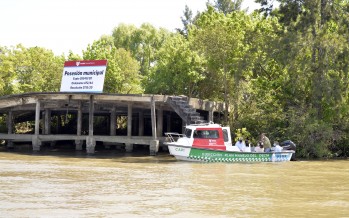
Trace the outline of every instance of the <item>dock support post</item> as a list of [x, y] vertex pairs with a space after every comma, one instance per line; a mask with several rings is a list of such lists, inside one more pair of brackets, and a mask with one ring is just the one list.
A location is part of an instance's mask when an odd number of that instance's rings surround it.
[[[48, 135], [51, 134], [51, 110], [50, 110], [46, 108], [43, 113], [44, 123], [43, 131], [44, 135]], [[51, 149], [54, 146], [51, 146], [51, 145], [53, 141], [49, 142], [45, 142], [45, 144], [50, 144]]]
[[[130, 103], [128, 104], [128, 108], [127, 125], [127, 138], [130, 139], [131, 139], [132, 133], [132, 104]], [[127, 143], [125, 145], [126, 152], [132, 152], [133, 150], [133, 144]]]
[[158, 153], [159, 147], [159, 140], [151, 140], [150, 143], [150, 155], [154, 156]]
[[110, 134], [111, 136], [115, 136], [116, 134], [116, 109], [115, 105], [113, 105], [110, 116]]
[[162, 136], [163, 128], [163, 109], [161, 108], [157, 110], [157, 121], [156, 119], [157, 123], [157, 136], [160, 136], [158, 137]]
[[44, 114], [44, 134], [47, 135], [51, 134], [51, 111], [49, 109], [45, 109]]
[[[81, 136], [82, 124], [82, 103], [80, 102], [78, 103], [77, 124], [77, 136]], [[75, 140], [75, 150], [81, 151], [82, 149], [82, 144], [83, 144], [82, 140]]]
[[32, 141], [33, 151], [40, 151], [40, 148], [42, 144], [41, 140], [39, 140], [39, 137], [35, 135], [32, 137]]
[[95, 140], [93, 137], [94, 136], [87, 136], [86, 139], [86, 150], [87, 154], [94, 154], [95, 150], [96, 141]]
[[32, 136], [32, 141], [33, 151], [40, 151], [41, 141], [39, 139], [39, 131], [40, 115], [40, 102], [38, 99], [36, 103], [35, 118], [35, 132], [33, 138]]
[[213, 110], [209, 110], [209, 117], [208, 121], [211, 122], [213, 122]]
[[156, 124], [157, 126], [156, 119], [156, 110], [154, 97], [151, 97], [151, 116], [152, 130], [152, 134], [153, 138], [150, 142], [149, 151], [150, 149], [150, 155], [154, 156], [155, 155], [157, 154], [159, 146], [159, 142], [157, 138], [157, 131]]
[[89, 134], [87, 138], [86, 139], [86, 148], [87, 154], [92, 154], [95, 152], [95, 148], [96, 142], [93, 136], [94, 114], [94, 96], [92, 95], [90, 96], [89, 107]]

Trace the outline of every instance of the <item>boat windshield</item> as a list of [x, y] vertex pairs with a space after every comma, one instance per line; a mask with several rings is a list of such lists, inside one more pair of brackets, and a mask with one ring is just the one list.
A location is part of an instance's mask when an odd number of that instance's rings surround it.
[[229, 141], [229, 137], [228, 134], [229, 134], [227, 130], [228, 129], [223, 129], [223, 132], [224, 142], [228, 142]]
[[185, 131], [185, 135], [187, 138], [191, 138], [192, 133], [192, 129], [190, 129], [186, 128]]
[[208, 138], [215, 139], [219, 138], [219, 135], [217, 130], [195, 130], [194, 133], [194, 138]]

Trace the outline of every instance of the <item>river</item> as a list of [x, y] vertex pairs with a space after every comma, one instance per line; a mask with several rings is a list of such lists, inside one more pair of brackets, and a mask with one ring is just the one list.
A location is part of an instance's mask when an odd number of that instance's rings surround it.
[[282, 163], [201, 163], [179, 162], [165, 152], [155, 156], [148, 156], [146, 151], [131, 154], [115, 151], [98, 152], [92, 156], [88, 156], [83, 152], [44, 151], [34, 154], [30, 152], [15, 152], [1, 151], [0, 156], [0, 217], [187, 217], [349, 217], [349, 160], [325, 161], [298, 161]]

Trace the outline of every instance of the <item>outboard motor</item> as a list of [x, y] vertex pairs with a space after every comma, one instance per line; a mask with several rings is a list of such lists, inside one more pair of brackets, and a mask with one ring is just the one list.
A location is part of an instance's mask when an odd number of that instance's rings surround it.
[[[280, 146], [284, 149], [282, 150], [292, 150], [296, 152], [296, 144], [290, 140], [286, 140], [286, 141], [281, 142]], [[291, 161], [295, 161], [296, 160], [295, 155], [295, 153], [293, 153], [291, 159]]]

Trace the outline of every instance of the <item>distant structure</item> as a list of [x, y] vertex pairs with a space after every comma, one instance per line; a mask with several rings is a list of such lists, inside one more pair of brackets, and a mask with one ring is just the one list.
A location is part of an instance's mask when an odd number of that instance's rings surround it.
[[[95, 152], [96, 142], [102, 142], [105, 147], [115, 144], [124, 145], [127, 152], [132, 152], [134, 144], [149, 145], [150, 155], [156, 155], [164, 139], [163, 133], [172, 131], [181, 132], [183, 127], [187, 124], [209, 122], [209, 121], [218, 122], [224, 107], [222, 103], [201, 100], [184, 96], [146, 95], [106, 94], [100, 93], [53, 92], [55, 93], [30, 93], [6, 96], [0, 97], [0, 116], [6, 117], [7, 121], [7, 133], [0, 133], [0, 140], [6, 140], [6, 146], [10, 148], [14, 146], [16, 142], [31, 142], [33, 151], [39, 151], [43, 143], [54, 143], [58, 141], [67, 140], [74, 141], [76, 150], [82, 150], [85, 146], [87, 154], [92, 154]], [[14, 133], [14, 126], [18, 123], [26, 121], [35, 121], [35, 127], [33, 132], [29, 134], [18, 134]], [[121, 134], [117, 125], [117, 119], [121, 117], [127, 118], [127, 127], [125, 133]], [[63, 129], [62, 124], [64, 115], [76, 125], [68, 131]], [[105, 131], [101, 132], [100, 128], [96, 128], [95, 121], [99, 117], [103, 117]]]

